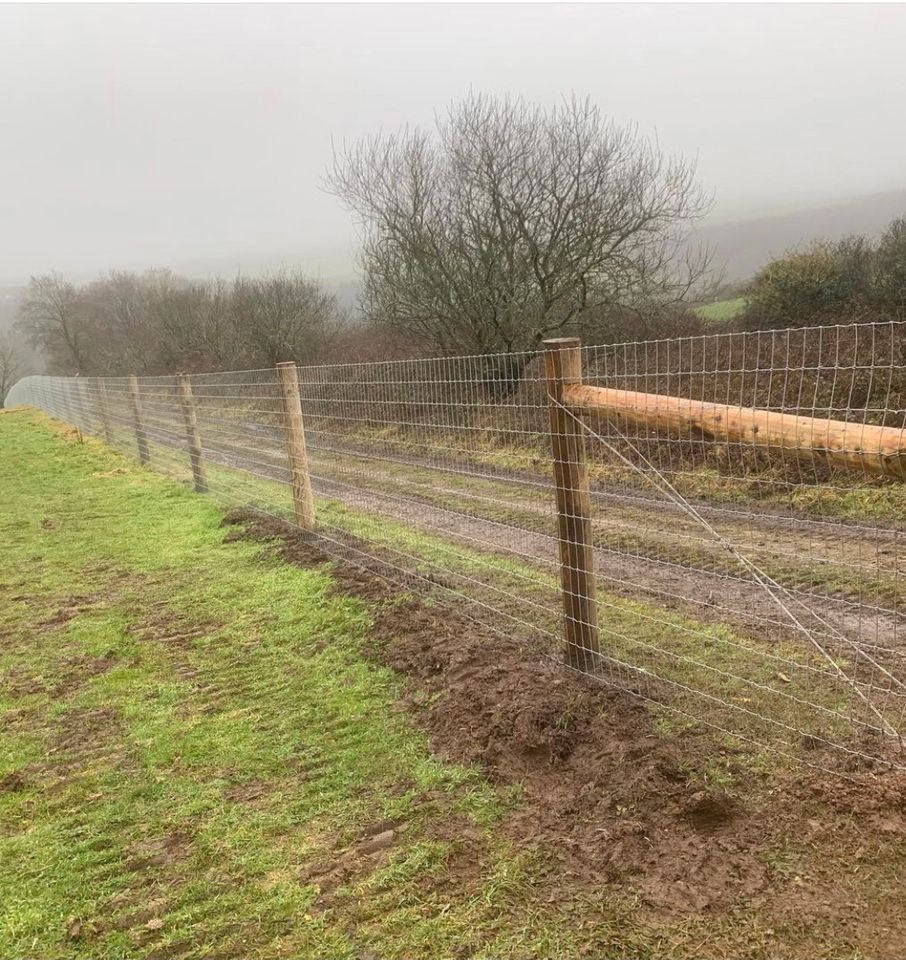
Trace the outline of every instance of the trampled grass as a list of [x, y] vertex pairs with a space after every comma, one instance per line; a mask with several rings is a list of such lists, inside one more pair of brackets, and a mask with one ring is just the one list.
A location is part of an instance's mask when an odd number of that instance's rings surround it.
[[[551, 885], [544, 852], [516, 850], [497, 826], [519, 799], [518, 791], [491, 787], [479, 771], [441, 762], [398, 704], [400, 679], [362, 656], [373, 613], [367, 603], [332, 591], [329, 570], [289, 567], [258, 543], [226, 541], [220, 506], [89, 441], [81, 444], [38, 414], [20, 411], [0, 414], [0, 482], [4, 552], [0, 582], [0, 958], [296, 958], [300, 960], [572, 958], [771, 957], [780, 955], [846, 958], [869, 956], [849, 936], [817, 947], [810, 932], [768, 923], [744, 907], [722, 917], [648, 918], [628, 887]], [[773, 857], [788, 872], [802, 871], [803, 847]], [[362, 850], [391, 823], [395, 834], [387, 847], [368, 854]], [[875, 890], [898, 860], [864, 869]], [[468, 847], [450, 823], [468, 826]]]

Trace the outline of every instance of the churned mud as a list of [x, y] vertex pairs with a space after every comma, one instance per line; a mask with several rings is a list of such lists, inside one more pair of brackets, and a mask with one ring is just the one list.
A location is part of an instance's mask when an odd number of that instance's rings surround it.
[[316, 543], [282, 521], [251, 511], [236, 511], [226, 520], [237, 528], [227, 536], [269, 539], [287, 562], [305, 566], [328, 564], [337, 589], [370, 601], [375, 613], [366, 654], [406, 678], [405, 706], [430, 736], [434, 751], [446, 759], [479, 766], [494, 784], [518, 787], [519, 795], [500, 828], [521, 849], [537, 850], [546, 860], [552, 887], [594, 890], [607, 884], [636, 897], [653, 914], [720, 913], [744, 907], [760, 910], [766, 922], [815, 923], [875, 946], [879, 957], [906, 956], [906, 938], [888, 901], [873, 904], [868, 927], [858, 905], [878, 892], [870, 853], [889, 843], [906, 844], [906, 774], [852, 769], [837, 775], [802, 766], [760, 773], [745, 761], [744, 745], [734, 749], [705, 732], [670, 737], [658, 731], [648, 707], [630, 694], [569, 672], [554, 661], [532, 655], [518, 641], [487, 632], [445, 607], [405, 595], [375, 572], [331, 560]]

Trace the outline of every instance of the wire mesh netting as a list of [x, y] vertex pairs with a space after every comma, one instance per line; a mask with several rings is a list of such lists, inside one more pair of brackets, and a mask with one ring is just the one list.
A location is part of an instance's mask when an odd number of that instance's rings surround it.
[[[648, 701], [663, 723], [680, 730], [701, 725], [823, 765], [833, 756], [905, 765], [900, 748], [906, 696], [899, 572], [906, 488], [899, 440], [906, 418], [906, 324], [887, 323], [728, 334], [581, 348], [581, 383], [630, 404], [582, 410], [555, 397], [540, 352], [293, 368], [304, 422], [304, 449], [291, 448], [285, 383], [277, 369], [144, 378], [25, 378], [6, 400], [36, 407], [233, 506], [301, 522], [299, 472], [304, 468], [313, 492], [314, 534], [325, 551], [446, 602], [490, 629], [521, 637], [534, 655], [551, 656]], [[744, 437], [728, 427], [733, 417], [798, 416], [792, 441], [777, 442], [759, 419]], [[718, 426], [706, 429], [692, 414], [714, 404]], [[893, 447], [875, 457], [871, 439], [881, 426]], [[567, 445], [552, 430], [571, 434]]]

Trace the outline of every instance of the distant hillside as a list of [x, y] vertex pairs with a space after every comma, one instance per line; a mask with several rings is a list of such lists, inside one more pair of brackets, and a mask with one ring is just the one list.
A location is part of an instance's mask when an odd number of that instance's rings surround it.
[[725, 266], [726, 281], [745, 280], [771, 259], [791, 248], [803, 246], [818, 238], [838, 239], [853, 233], [872, 235], [878, 233], [895, 217], [906, 214], [906, 189], [867, 196], [828, 206], [803, 210], [781, 215], [703, 226], [696, 231], [695, 238], [711, 245], [716, 251], [715, 264]]

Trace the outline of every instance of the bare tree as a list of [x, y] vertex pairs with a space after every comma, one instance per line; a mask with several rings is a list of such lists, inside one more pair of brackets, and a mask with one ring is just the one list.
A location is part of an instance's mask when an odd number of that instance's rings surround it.
[[230, 287], [222, 280], [192, 281], [175, 278], [173, 283], [157, 288], [151, 305], [150, 322], [158, 341], [156, 361], [158, 370], [170, 372], [182, 371], [201, 372], [234, 368], [242, 364], [241, 345], [233, 324]]
[[5, 397], [12, 386], [25, 374], [27, 365], [11, 336], [7, 333], [0, 333], [0, 406], [4, 405]]
[[687, 241], [690, 224], [708, 210], [709, 202], [696, 182], [693, 163], [664, 155], [657, 145], [604, 117], [590, 101], [573, 99], [549, 110], [517, 100], [472, 95], [437, 118], [433, 134], [412, 128], [363, 140], [336, 154], [326, 184], [356, 214], [363, 231], [364, 306], [367, 314], [442, 352], [534, 350], [542, 339], [564, 330], [580, 330], [607, 308], [623, 313], [683, 301], [708, 271], [708, 251], [691, 251]]
[[52, 372], [101, 375], [158, 374], [182, 371], [197, 372], [253, 366], [270, 366], [286, 358], [315, 363], [324, 359], [343, 321], [335, 298], [302, 274], [288, 272], [257, 278], [240, 278], [231, 283], [222, 280], [194, 281], [161, 269], [140, 274], [113, 271], [79, 288], [55, 275], [33, 278], [20, 308], [19, 327], [45, 352]]
[[234, 282], [231, 293], [233, 319], [238, 337], [244, 346], [245, 362], [270, 366], [288, 359], [312, 363], [322, 359], [339, 327], [340, 319], [336, 298], [327, 292], [317, 283], [300, 274], [284, 272], [273, 275], [255, 278], [240, 277]]
[[54, 273], [31, 278], [20, 306], [17, 326], [25, 333], [33, 347], [40, 349], [46, 355], [51, 372], [68, 373], [88, 372], [89, 365], [87, 329], [85, 315], [81, 308], [79, 292], [75, 286]]

